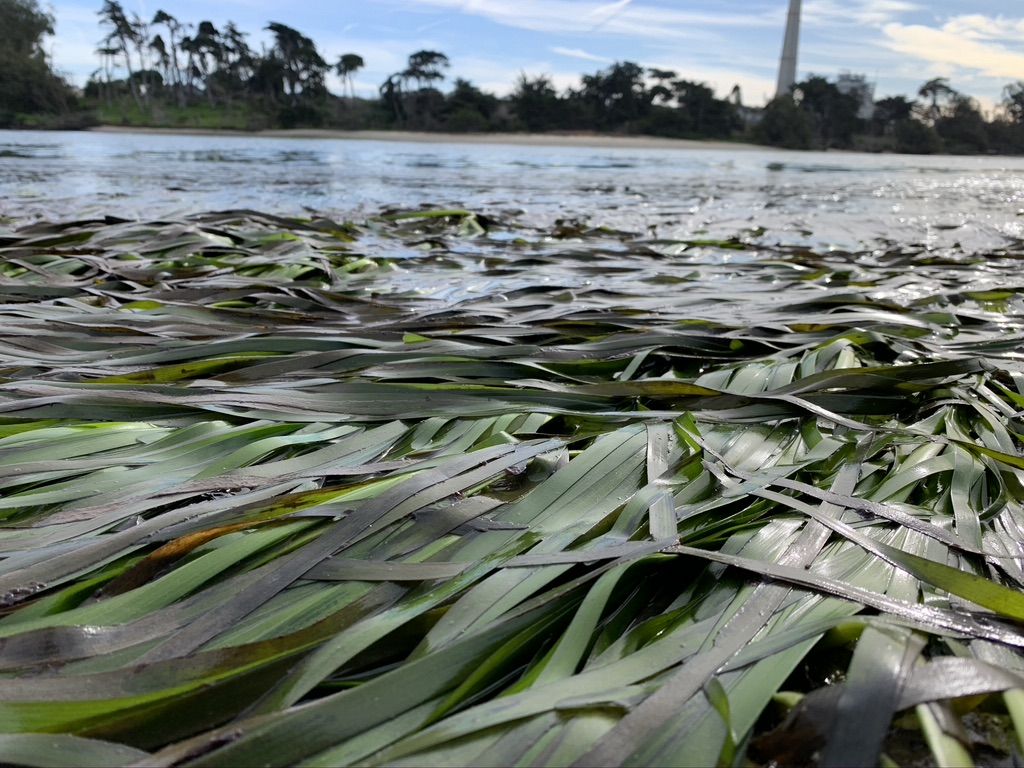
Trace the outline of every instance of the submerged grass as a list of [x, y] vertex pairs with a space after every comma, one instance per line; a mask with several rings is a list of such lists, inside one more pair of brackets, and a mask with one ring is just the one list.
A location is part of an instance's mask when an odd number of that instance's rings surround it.
[[930, 760], [938, 764], [1008, 761], [1024, 735], [1024, 497], [1021, 243], [989, 255], [906, 249], [819, 253], [750, 241], [670, 242], [565, 221], [546, 233], [453, 210], [389, 212], [365, 222], [295, 221], [243, 210], [148, 224], [112, 219], [34, 225], [0, 234], [0, 756], [23, 765], [859, 765]]

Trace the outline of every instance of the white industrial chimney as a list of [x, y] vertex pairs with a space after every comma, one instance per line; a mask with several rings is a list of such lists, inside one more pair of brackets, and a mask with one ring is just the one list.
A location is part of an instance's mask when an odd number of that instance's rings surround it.
[[777, 83], [776, 97], [790, 93], [791, 86], [796, 83], [796, 75], [799, 35], [801, 4], [801, 0], [790, 0], [789, 9]]

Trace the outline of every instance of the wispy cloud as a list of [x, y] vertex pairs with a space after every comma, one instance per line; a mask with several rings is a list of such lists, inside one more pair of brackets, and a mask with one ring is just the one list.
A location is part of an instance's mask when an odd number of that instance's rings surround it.
[[897, 22], [908, 14], [925, 9], [927, 7], [904, 0], [856, 0], [852, 2], [835, 0], [811, 0], [803, 5], [802, 22], [806, 25], [819, 26], [846, 25], [853, 24], [862, 26], [879, 27], [885, 24]]
[[558, 46], [553, 46], [548, 49], [554, 53], [563, 56], [595, 62], [602, 63], [611, 63], [613, 60], [606, 57], [599, 56], [580, 49], [565, 48]]
[[449, 23], [449, 21], [446, 17], [438, 20], [422, 25], [416, 28], [416, 33], [421, 33], [427, 31], [436, 27], [439, 27]]
[[594, 22], [594, 29], [602, 27], [623, 11], [633, 0], [620, 0], [616, 2], [594, 8], [586, 17]]
[[482, 17], [496, 23], [515, 28], [548, 33], [584, 33], [598, 31], [602, 34], [632, 36], [647, 40], [691, 39], [715, 28], [759, 27], [774, 28], [779, 25], [776, 10], [753, 12], [748, 8], [732, 11], [694, 11], [667, 6], [643, 5], [622, 1], [606, 4], [575, 0], [412, 0], [414, 5], [423, 8], [447, 9]]

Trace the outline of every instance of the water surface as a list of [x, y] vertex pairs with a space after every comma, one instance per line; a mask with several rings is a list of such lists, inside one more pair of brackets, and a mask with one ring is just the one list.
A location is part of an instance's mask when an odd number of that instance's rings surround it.
[[8, 223], [114, 215], [145, 220], [183, 216], [206, 211], [246, 208], [287, 216], [319, 215], [358, 220], [387, 209], [444, 206], [464, 207], [544, 228], [559, 220], [573, 220], [671, 239], [738, 237], [764, 243], [858, 250], [895, 246], [984, 252], [1024, 238], [1024, 157], [942, 157], [790, 152], [777, 150], [651, 149], [421, 143], [259, 137], [33, 132], [0, 132], [0, 214]]

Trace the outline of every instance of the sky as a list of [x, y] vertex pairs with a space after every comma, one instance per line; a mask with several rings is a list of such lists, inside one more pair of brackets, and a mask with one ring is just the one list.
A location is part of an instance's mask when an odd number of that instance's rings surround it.
[[[325, 59], [332, 63], [345, 53], [358, 53], [367, 63], [354, 77], [356, 94], [375, 98], [384, 79], [405, 68], [409, 54], [423, 49], [445, 53], [451, 63], [445, 88], [458, 76], [495, 95], [508, 95], [520, 74], [550, 77], [560, 90], [579, 85], [580, 76], [605, 69], [617, 61], [631, 61], [646, 67], [672, 70], [685, 79], [706, 83], [722, 98], [739, 84], [744, 105], [761, 106], [774, 94], [789, 0], [373, 0], [120, 0], [125, 11], [149, 21], [161, 9], [185, 23], [213, 22], [218, 28], [230, 20], [247, 35], [250, 46], [257, 50], [271, 38], [264, 28], [271, 21], [287, 24], [314, 40]], [[915, 96], [925, 80], [946, 76], [953, 88], [974, 97], [987, 112], [1000, 102], [1003, 86], [1024, 79], [1024, 3], [1005, 0], [931, 0], [804, 0], [797, 73], [800, 80], [812, 74], [833, 78], [843, 71], [862, 74], [875, 84], [875, 99], [893, 95]], [[54, 0], [40, 3], [56, 17], [56, 33], [47, 45], [55, 67], [81, 86], [100, 63], [94, 52], [105, 33], [98, 22], [102, 0]], [[327, 86], [340, 95], [342, 85], [332, 76]]]

